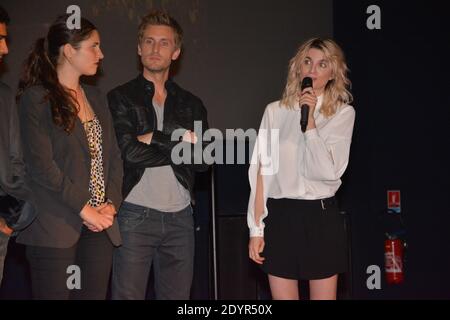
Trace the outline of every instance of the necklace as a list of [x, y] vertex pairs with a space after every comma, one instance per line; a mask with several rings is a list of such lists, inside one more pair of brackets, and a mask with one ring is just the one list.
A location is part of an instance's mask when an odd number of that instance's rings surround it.
[[82, 123], [85, 123], [83, 124], [90, 122], [92, 117], [92, 114], [89, 103], [86, 96], [84, 91], [82, 87], [80, 85], [80, 93], [81, 97], [80, 97], [82, 101], [79, 101], [80, 107], [81, 108], [82, 107], [83, 111], [82, 109], [83, 116]]

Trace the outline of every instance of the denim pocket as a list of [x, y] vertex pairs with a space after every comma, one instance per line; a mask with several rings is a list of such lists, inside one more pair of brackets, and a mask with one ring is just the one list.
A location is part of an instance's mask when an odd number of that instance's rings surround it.
[[136, 208], [128, 205], [125, 202], [121, 207], [118, 213], [117, 218], [119, 224], [120, 230], [125, 232], [134, 230], [137, 227], [144, 221], [146, 216], [145, 211]]
[[175, 224], [180, 227], [191, 230], [194, 230], [194, 225], [193, 210], [191, 206], [188, 206], [188, 207], [181, 211], [182, 212], [176, 213], [174, 214], [173, 219], [174, 224]]

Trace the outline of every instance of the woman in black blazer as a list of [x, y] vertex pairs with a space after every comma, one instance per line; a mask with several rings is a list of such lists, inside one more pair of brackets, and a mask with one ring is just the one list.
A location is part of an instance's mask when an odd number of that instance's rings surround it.
[[66, 23], [70, 15], [63, 15], [52, 24], [46, 37], [38, 40], [25, 63], [24, 73], [20, 82], [18, 95], [25, 164], [29, 175], [29, 183], [37, 213], [35, 221], [17, 237], [19, 242], [27, 245], [27, 256], [31, 268], [33, 297], [39, 299], [105, 299], [107, 290], [112, 260], [113, 246], [118, 246], [121, 242], [118, 226], [114, 216], [122, 201], [121, 192], [123, 169], [111, 119], [105, 98], [93, 87], [79, 84], [79, 77], [94, 75], [103, 56], [100, 47], [100, 38], [95, 26], [86, 19], [81, 18], [81, 28], [69, 30]]

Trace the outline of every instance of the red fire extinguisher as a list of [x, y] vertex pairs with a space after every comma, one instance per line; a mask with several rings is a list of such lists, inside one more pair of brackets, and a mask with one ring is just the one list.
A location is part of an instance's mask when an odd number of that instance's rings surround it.
[[404, 279], [404, 249], [405, 245], [403, 241], [397, 237], [388, 235], [388, 239], [385, 240], [385, 252], [385, 270], [386, 280], [388, 284], [399, 284], [403, 283]]

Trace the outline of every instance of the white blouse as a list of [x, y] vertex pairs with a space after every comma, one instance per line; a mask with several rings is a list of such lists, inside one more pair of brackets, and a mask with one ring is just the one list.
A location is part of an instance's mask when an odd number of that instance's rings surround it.
[[[250, 231], [250, 237], [264, 237], [264, 225], [263, 220], [268, 214], [266, 203], [268, 198], [306, 199], [311, 200], [333, 197], [341, 184], [341, 178], [348, 164], [351, 140], [355, 117], [355, 112], [353, 107], [349, 105], [342, 105], [333, 116], [327, 118], [319, 112], [323, 101], [323, 96], [319, 96], [314, 115], [316, 128], [302, 133], [300, 126], [300, 109], [298, 103], [292, 110], [280, 105], [280, 101], [273, 102], [267, 106], [261, 122], [257, 140], [253, 150], [249, 172], [249, 179], [251, 190], [247, 215], [247, 220]], [[255, 204], [257, 175], [260, 164], [263, 184], [264, 198], [264, 212], [257, 226], [254, 212]]]

